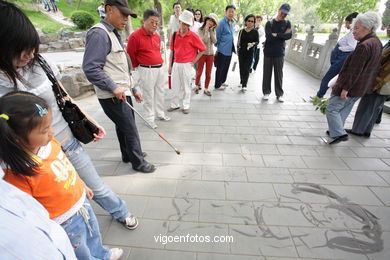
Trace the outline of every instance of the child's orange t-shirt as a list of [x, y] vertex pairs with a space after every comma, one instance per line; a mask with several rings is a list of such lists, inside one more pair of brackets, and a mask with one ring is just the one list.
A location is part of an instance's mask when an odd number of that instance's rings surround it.
[[37, 160], [40, 164], [36, 176], [15, 175], [10, 169], [4, 169], [6, 173], [3, 180], [5, 180], [18, 188], [29, 194], [41, 203], [49, 213], [51, 219], [58, 217], [65, 213], [75, 205], [80, 200], [83, 195], [85, 185], [78, 175], [75, 169], [62, 150], [59, 142], [53, 138], [49, 143], [49, 144], [40, 148], [37, 155]]

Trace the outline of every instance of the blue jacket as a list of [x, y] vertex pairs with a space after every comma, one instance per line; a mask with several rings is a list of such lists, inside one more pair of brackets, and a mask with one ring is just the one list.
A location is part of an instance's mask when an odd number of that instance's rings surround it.
[[226, 16], [224, 18], [220, 20], [219, 24], [216, 30], [217, 42], [217, 51], [226, 56], [231, 56], [233, 51], [234, 52], [235, 52], [234, 43], [234, 36], [233, 34], [234, 22], [230, 25], [228, 20]]

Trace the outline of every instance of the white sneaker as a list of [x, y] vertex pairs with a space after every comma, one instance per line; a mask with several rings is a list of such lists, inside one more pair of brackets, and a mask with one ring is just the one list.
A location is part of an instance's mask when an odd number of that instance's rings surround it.
[[146, 125], [153, 128], [154, 129], [156, 129], [158, 127], [155, 122], [149, 122], [144, 124], [146, 124]]
[[120, 259], [123, 253], [123, 250], [119, 248], [112, 248], [111, 250], [110, 248], [111, 255], [109, 259], [110, 260], [116, 260]]
[[133, 230], [137, 228], [139, 223], [136, 217], [134, 216], [130, 216], [125, 219], [125, 220], [121, 222], [125, 227], [131, 230]]
[[270, 94], [264, 94], [263, 98], [261, 99], [265, 100], [269, 100]]
[[164, 121], [170, 121], [171, 119], [171, 118], [165, 115], [164, 116], [160, 116], [156, 118], [159, 120]]
[[284, 96], [281, 96], [276, 99], [280, 102], [284, 102], [286, 100], [282, 97]]

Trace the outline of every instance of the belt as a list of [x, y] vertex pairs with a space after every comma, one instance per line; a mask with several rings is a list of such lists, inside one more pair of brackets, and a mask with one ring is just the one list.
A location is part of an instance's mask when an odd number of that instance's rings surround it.
[[145, 65], [141, 64], [138, 66], [148, 68], [158, 68], [162, 67], [163, 64], [153, 65]]

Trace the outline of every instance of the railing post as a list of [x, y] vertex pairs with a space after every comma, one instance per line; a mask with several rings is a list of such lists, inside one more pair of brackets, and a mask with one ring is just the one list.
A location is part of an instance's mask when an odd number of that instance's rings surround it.
[[292, 31], [292, 37], [291, 39], [287, 41], [286, 56], [287, 60], [292, 54], [292, 49], [294, 45], [293, 46], [294, 42], [294, 41], [297, 37], [297, 31], [298, 33], [297, 25], [294, 25], [294, 27]]
[[331, 53], [334, 47], [337, 43], [338, 37], [337, 32], [337, 28], [334, 28], [332, 33], [330, 34], [328, 39], [325, 44], [320, 54], [317, 67], [316, 70], [316, 74], [320, 76], [321, 78], [325, 74], [328, 69], [330, 65], [330, 61], [329, 63]]
[[308, 51], [309, 47], [313, 41], [314, 39], [314, 27], [313, 24], [307, 32], [307, 34], [302, 51], [302, 62], [304, 65], [307, 55], [308, 57]]

